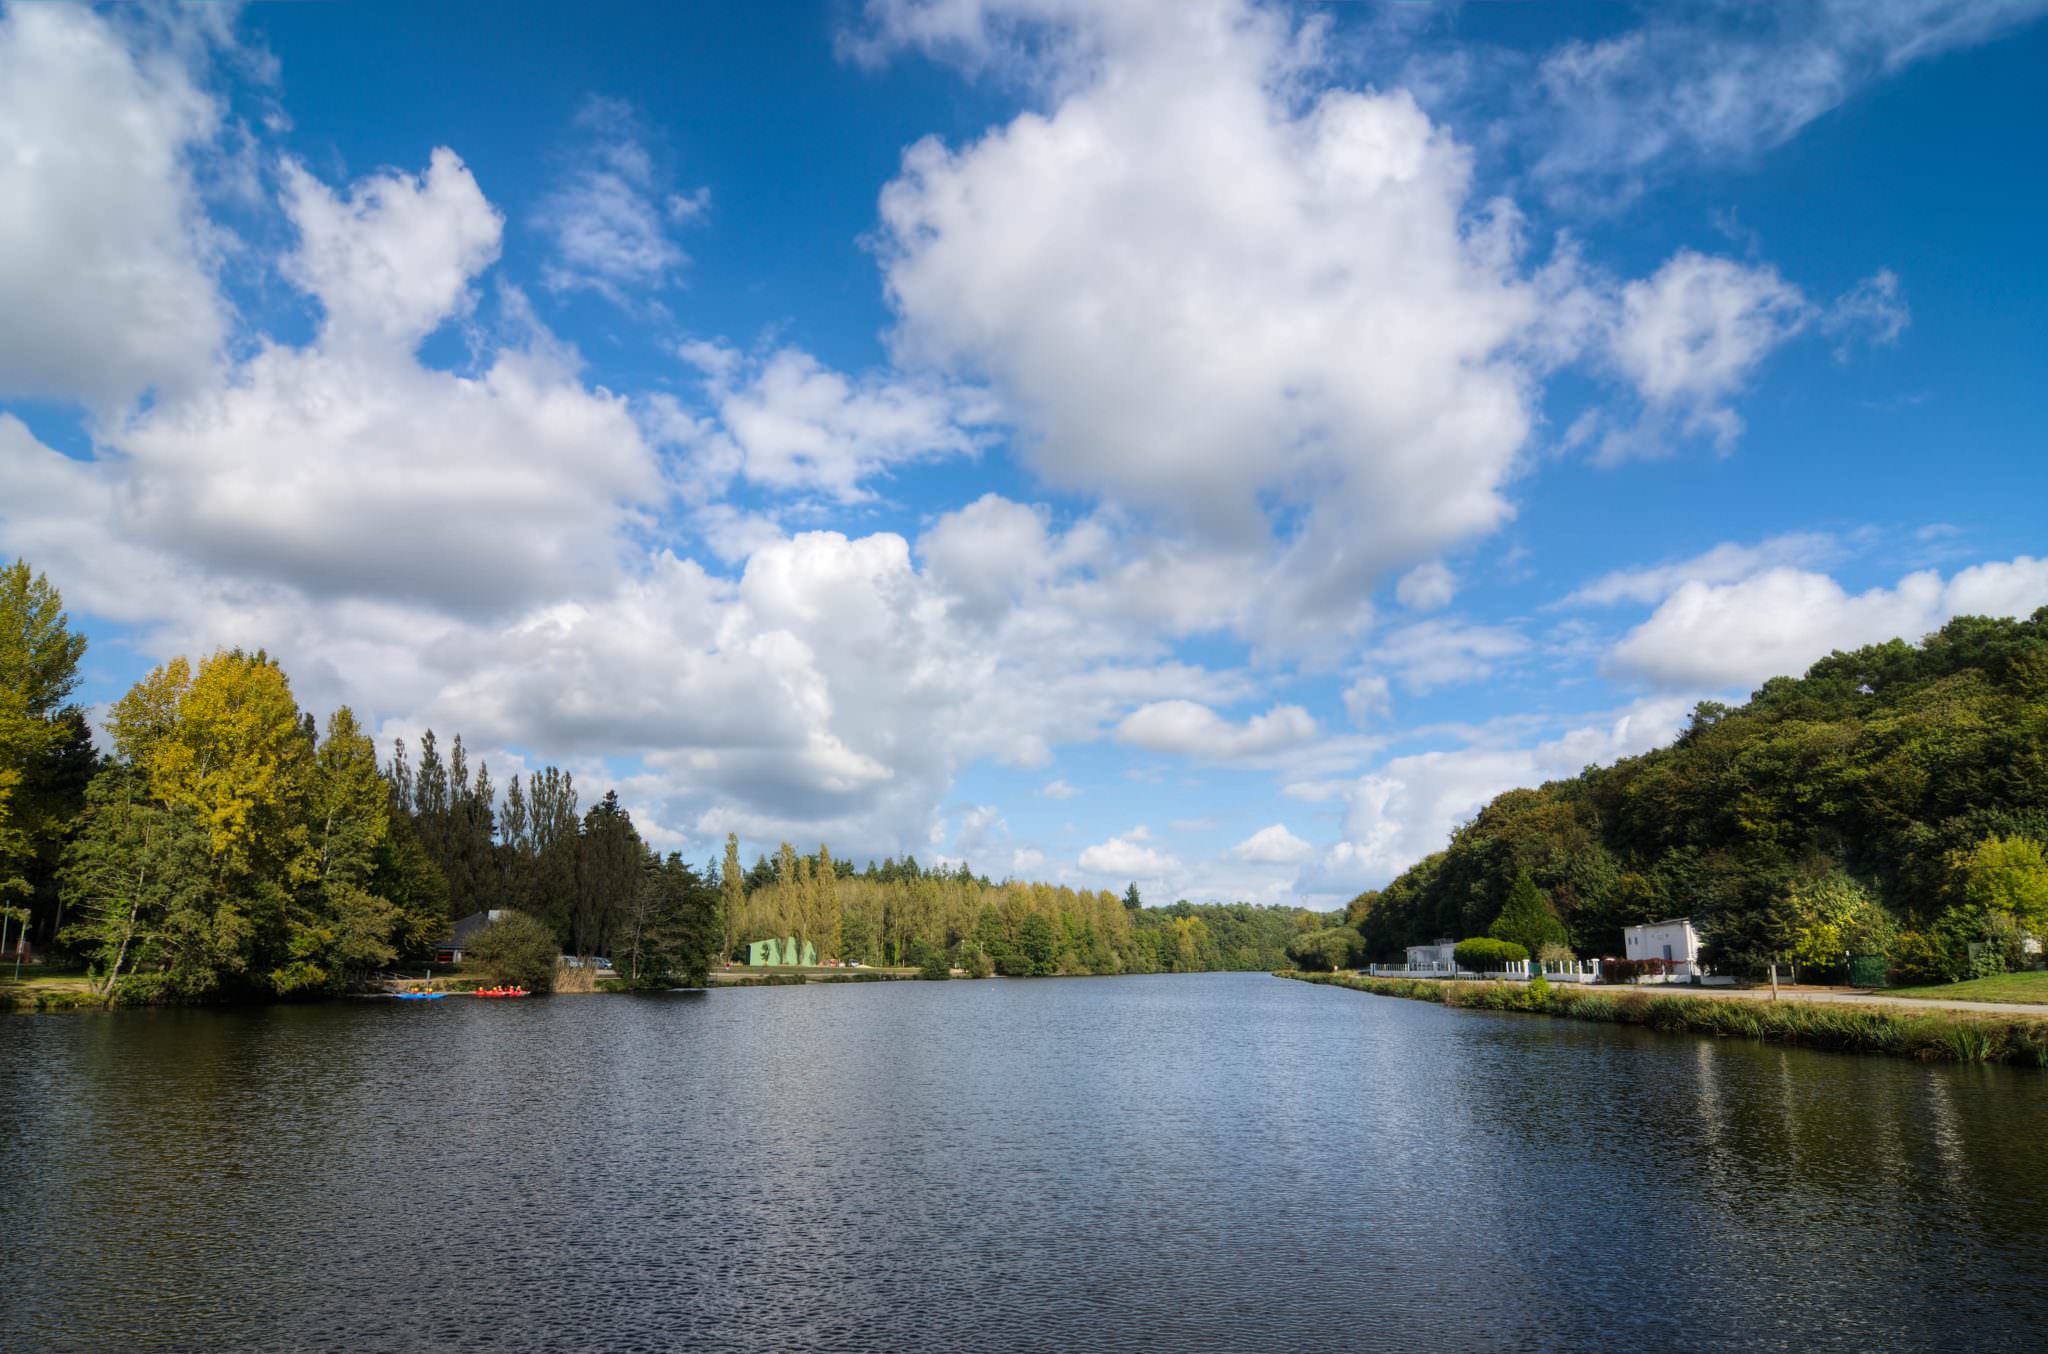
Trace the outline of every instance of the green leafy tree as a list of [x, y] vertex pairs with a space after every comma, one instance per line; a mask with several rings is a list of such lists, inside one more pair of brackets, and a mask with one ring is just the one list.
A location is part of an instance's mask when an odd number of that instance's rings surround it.
[[305, 854], [294, 871], [300, 882], [296, 904], [288, 918], [287, 959], [270, 970], [269, 982], [278, 991], [348, 987], [366, 973], [389, 965], [397, 956], [405, 930], [400, 907], [374, 889], [380, 850], [390, 831], [390, 790], [378, 767], [374, 743], [360, 729], [351, 710], [345, 705], [330, 717], [325, 738], [317, 747], [307, 779], [307, 826]]
[[496, 984], [520, 986], [534, 992], [551, 992], [561, 955], [552, 930], [545, 923], [527, 913], [509, 909], [475, 935], [465, 953], [465, 961], [476, 966]]
[[1987, 837], [1966, 850], [1953, 853], [1952, 864], [1961, 879], [1963, 893], [1973, 905], [1988, 913], [2006, 913], [2036, 935], [2048, 930], [2048, 859], [2040, 842], [2020, 835]]
[[717, 892], [675, 852], [664, 861], [649, 853], [643, 864], [640, 890], [623, 917], [612, 957], [620, 978], [632, 988], [660, 988], [678, 985], [703, 986], [721, 937]]
[[82, 825], [67, 850], [62, 880], [66, 903], [76, 918], [67, 936], [88, 959], [94, 991], [106, 1001], [205, 997], [243, 968], [250, 925], [238, 906], [215, 890], [209, 836], [193, 807], [163, 805], [148, 794], [138, 771], [115, 765], [92, 781]]
[[83, 718], [68, 702], [78, 683], [78, 665], [87, 645], [83, 636], [71, 633], [59, 592], [21, 560], [0, 570], [0, 903], [34, 898], [50, 878], [70, 820], [79, 809], [82, 787], [62, 774], [67, 755], [83, 734]]
[[1819, 970], [1842, 967], [1848, 955], [1890, 956], [1896, 943], [1896, 927], [1863, 885], [1839, 871], [1832, 871], [1815, 881], [1794, 886], [1792, 908], [1799, 920], [1787, 948], [1787, 957], [1795, 964]]
[[377, 848], [369, 891], [391, 902], [399, 911], [392, 944], [405, 956], [428, 955], [437, 942], [450, 933], [451, 916], [445, 879], [422, 845], [409, 814], [397, 813], [388, 819], [386, 836]]
[[1356, 967], [1364, 951], [1364, 940], [1355, 928], [1346, 926], [1324, 928], [1303, 933], [1289, 943], [1286, 952], [1295, 965], [1303, 969], [1318, 971]]
[[905, 957], [908, 963], [918, 971], [917, 976], [925, 980], [947, 980], [951, 978], [951, 964], [945, 952], [920, 936], [912, 941]]
[[1017, 949], [1031, 976], [1051, 975], [1058, 972], [1058, 950], [1057, 939], [1050, 919], [1039, 913], [1032, 913], [1024, 918], [1019, 928]]
[[118, 749], [142, 774], [149, 793], [164, 805], [191, 809], [208, 830], [211, 853], [223, 879], [243, 879], [266, 872], [278, 873], [304, 846], [303, 799], [311, 749], [284, 671], [264, 654], [230, 650], [211, 655], [194, 673], [182, 657], [156, 669], [116, 704], [109, 724]]

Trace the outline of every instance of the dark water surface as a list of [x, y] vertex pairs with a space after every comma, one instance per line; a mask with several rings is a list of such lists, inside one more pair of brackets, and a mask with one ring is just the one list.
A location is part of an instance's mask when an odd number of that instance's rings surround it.
[[353, 1003], [246, 1011], [0, 1018], [0, 1344], [12, 1348], [615, 1348], [929, 1350], [1477, 1348], [2042, 1349], [2048, 1338], [2048, 1075], [1819, 1054], [1436, 1007], [1246, 974], [748, 990], [643, 998]]

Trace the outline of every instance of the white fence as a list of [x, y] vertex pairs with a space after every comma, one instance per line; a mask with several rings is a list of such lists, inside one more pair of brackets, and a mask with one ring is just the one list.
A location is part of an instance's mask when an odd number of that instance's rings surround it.
[[1480, 972], [1445, 966], [1417, 966], [1372, 965], [1365, 970], [1370, 976], [1396, 978], [1425, 978], [1481, 980], [1528, 981], [1532, 976], [1532, 967], [1539, 968], [1549, 982], [1592, 983], [1600, 981], [1600, 960], [1596, 960], [1535, 964], [1530, 961], [1515, 961], [1506, 969]]

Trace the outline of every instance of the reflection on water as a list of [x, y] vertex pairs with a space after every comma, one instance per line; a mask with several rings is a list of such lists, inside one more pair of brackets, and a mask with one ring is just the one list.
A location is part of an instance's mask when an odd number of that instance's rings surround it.
[[2047, 1311], [2048, 1077], [2013, 1070], [1920, 1065], [1440, 1008], [1246, 974], [1085, 980], [871, 985], [501, 1003], [354, 1003], [245, 1012], [144, 1012], [0, 1022], [0, 1292], [27, 1347], [988, 1349], [1499, 1348], [2029, 1348]]

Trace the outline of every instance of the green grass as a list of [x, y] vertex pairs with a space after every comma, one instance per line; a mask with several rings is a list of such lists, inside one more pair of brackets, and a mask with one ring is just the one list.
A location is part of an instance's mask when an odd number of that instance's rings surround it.
[[[1528, 1012], [1556, 1017], [1645, 1026], [1661, 1032], [1737, 1038], [1834, 1050], [1959, 1062], [2000, 1062], [2048, 1068], [2048, 1011], [2042, 1018], [1805, 1003], [1792, 1000], [1771, 1003], [1658, 994], [1637, 990], [1614, 992], [1557, 984], [1545, 995], [1522, 984], [1386, 979], [1338, 974], [1283, 971], [1277, 976], [1469, 1009]], [[1946, 995], [1951, 988], [1930, 989]]]
[[1918, 998], [1983, 1002], [2004, 1002], [2048, 1005], [2048, 971], [2028, 971], [1941, 985], [1888, 989], [1884, 995]]
[[101, 1005], [99, 999], [94, 996], [83, 970], [23, 966], [19, 982], [14, 978], [12, 965], [0, 969], [0, 1011], [60, 1011]]

